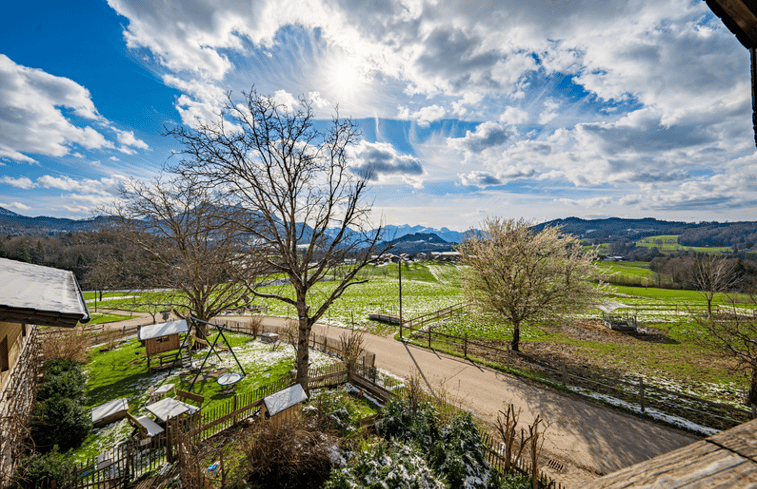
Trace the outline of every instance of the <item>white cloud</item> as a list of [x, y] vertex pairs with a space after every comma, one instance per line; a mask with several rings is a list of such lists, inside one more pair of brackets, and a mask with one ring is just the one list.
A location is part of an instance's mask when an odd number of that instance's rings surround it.
[[398, 180], [408, 183], [417, 188], [422, 188], [422, 178], [425, 172], [420, 160], [416, 157], [398, 152], [391, 144], [381, 142], [373, 143], [362, 141], [349, 151], [353, 160], [351, 171], [362, 176], [367, 176], [369, 180], [381, 183]]
[[9, 203], [0, 203], [0, 207], [3, 207], [7, 209], [14, 209], [26, 211], [31, 210], [31, 207], [19, 202], [13, 202]]
[[119, 143], [126, 146], [130, 146], [141, 149], [149, 149], [149, 146], [143, 141], [135, 137], [133, 131], [124, 131], [116, 130], [117, 134], [117, 139]]
[[26, 154], [33, 154], [49, 156], [63, 156], [69, 154], [74, 144], [89, 149], [110, 148], [114, 145], [91, 126], [79, 127], [73, 124], [63, 113], [61, 108], [70, 109], [77, 117], [94, 122], [105, 122], [95, 108], [87, 89], [68, 79], [51, 75], [41, 70], [25, 67], [17, 64], [4, 55], [0, 54], [0, 126], [0, 156], [22, 162], [33, 163], [34, 159]]
[[299, 101], [294, 95], [290, 93], [285, 90], [277, 90], [272, 97], [276, 104], [282, 105], [286, 107], [289, 111], [296, 109], [299, 105]]
[[26, 177], [12, 178], [14, 177], [3, 176], [5, 177], [0, 177], [0, 182], [8, 184], [12, 186], [24, 189], [30, 189], [34, 187], [34, 182], [30, 179]]
[[435, 104], [430, 106], [424, 107], [409, 116], [416, 120], [420, 126], [428, 126], [432, 122], [443, 118], [446, 114], [446, 109], [438, 105]]
[[548, 100], [544, 102], [545, 109], [539, 116], [539, 124], [545, 125], [553, 120], [558, 117], [558, 109], [560, 108], [560, 104], [553, 100]]
[[523, 124], [529, 120], [529, 116], [527, 112], [517, 107], [507, 106], [498, 119], [500, 123], [512, 125]]

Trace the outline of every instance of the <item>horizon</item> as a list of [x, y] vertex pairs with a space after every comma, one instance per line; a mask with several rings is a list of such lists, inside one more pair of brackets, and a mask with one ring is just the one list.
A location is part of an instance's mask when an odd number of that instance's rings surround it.
[[160, 135], [165, 128], [207, 120], [221, 104], [228, 89], [236, 99], [251, 87], [294, 108], [300, 95], [309, 98], [320, 120], [330, 119], [334, 106], [357, 123], [363, 138], [350, 150], [354, 169], [373, 168], [369, 199], [373, 201], [372, 222], [464, 231], [495, 215], [541, 222], [572, 216], [589, 219], [650, 217], [682, 222], [747, 221], [757, 214], [757, 153], [753, 139], [749, 53], [702, 1], [677, 0], [601, 3], [442, 2], [434, 5], [412, 0], [386, 2], [380, 7], [291, 0], [282, 5], [268, 0], [228, 5], [199, 5], [169, 0], [156, 4], [124, 0], [13, 5], [0, 22], [0, 206], [20, 215], [85, 219], [115, 198], [118, 185], [129, 177], [148, 181], [158, 175], [179, 148], [175, 140]]

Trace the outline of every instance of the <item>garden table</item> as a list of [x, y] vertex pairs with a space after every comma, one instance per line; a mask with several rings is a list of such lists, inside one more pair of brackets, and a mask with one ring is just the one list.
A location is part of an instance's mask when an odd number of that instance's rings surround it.
[[157, 402], [146, 406], [146, 409], [157, 417], [160, 421], [165, 422], [169, 419], [173, 418], [185, 413], [192, 414], [200, 410], [196, 407], [172, 398], [165, 398]]

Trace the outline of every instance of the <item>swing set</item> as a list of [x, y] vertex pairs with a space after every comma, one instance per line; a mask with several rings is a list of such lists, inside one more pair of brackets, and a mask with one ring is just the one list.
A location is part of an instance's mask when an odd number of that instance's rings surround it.
[[[220, 362], [221, 358], [217, 348], [221, 348], [218, 342], [222, 338], [224, 343], [228, 346], [228, 350], [232, 355], [241, 372], [241, 376], [246, 376], [244, 369], [235, 354], [231, 345], [223, 332], [229, 330], [225, 327], [191, 317], [189, 319], [189, 328], [179, 348], [179, 352], [184, 348], [192, 336], [193, 327], [195, 331], [195, 337], [203, 343], [208, 345], [209, 349], [202, 363], [192, 381], [188, 389], [191, 393], [193, 387], [210, 357], [214, 353]], [[218, 332], [218, 334], [212, 343], [200, 325], [206, 325], [213, 326]], [[170, 375], [173, 365], [168, 373]]]

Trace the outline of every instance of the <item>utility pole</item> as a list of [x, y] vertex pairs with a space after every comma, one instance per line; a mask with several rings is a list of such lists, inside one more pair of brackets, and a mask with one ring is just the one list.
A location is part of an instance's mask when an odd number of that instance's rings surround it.
[[401, 272], [402, 266], [401, 267], [402, 260], [401, 256], [398, 259], [399, 281], [399, 307], [400, 329], [400, 339], [402, 339], [403, 327], [402, 301], [402, 285], [401, 276], [402, 276]]

